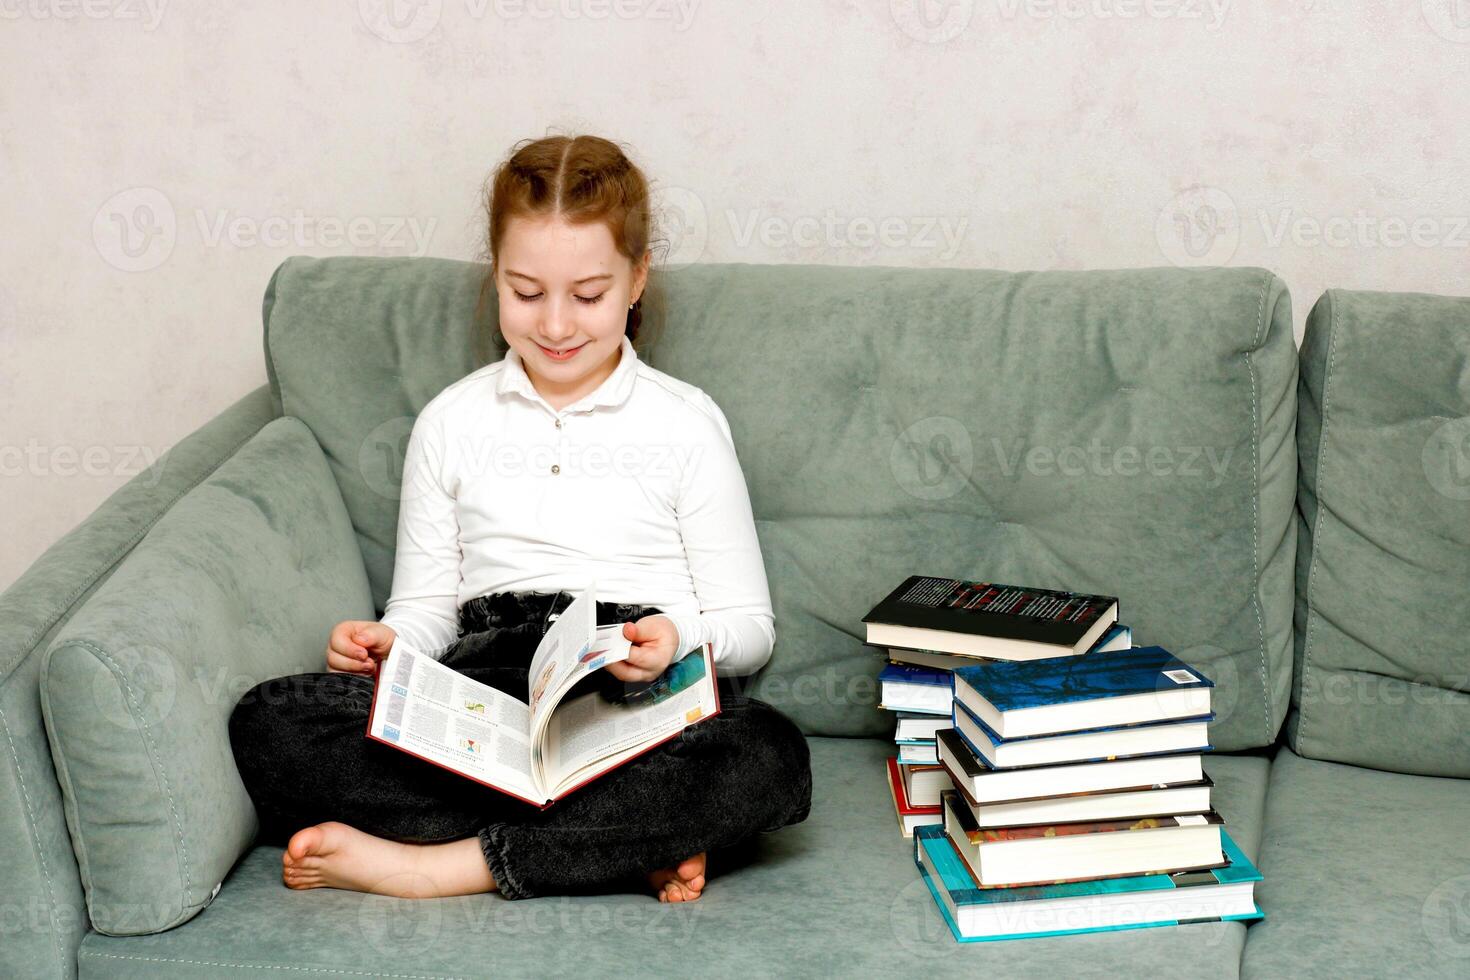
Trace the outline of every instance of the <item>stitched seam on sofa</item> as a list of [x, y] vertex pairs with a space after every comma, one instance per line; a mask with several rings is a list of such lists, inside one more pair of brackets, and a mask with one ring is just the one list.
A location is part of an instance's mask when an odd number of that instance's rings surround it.
[[1253, 481], [1252, 492], [1252, 527], [1253, 579], [1251, 591], [1251, 601], [1258, 628], [1260, 660], [1261, 692], [1264, 710], [1265, 744], [1272, 741], [1272, 710], [1267, 655], [1267, 645], [1260, 599], [1262, 580], [1259, 539], [1260, 533], [1259, 499], [1261, 490], [1260, 469], [1260, 443], [1262, 426], [1260, 401], [1255, 364], [1250, 354], [1264, 343], [1265, 309], [1275, 275], [1267, 271], [1264, 278], [1261, 297], [1258, 306], [1258, 320], [1251, 348], [1244, 353], [1251, 386]]
[[281, 379], [280, 370], [275, 360], [272, 339], [271, 323], [277, 298], [277, 277], [283, 273], [286, 266], [297, 259], [293, 256], [286, 259], [273, 275], [267, 291], [270, 305], [269, 310], [264, 319], [264, 341], [269, 379], [273, 385], [272, 389], [274, 401], [279, 404], [283, 415], [290, 414], [286, 407], [285, 398], [285, 386]]
[[[182, 825], [165, 768], [158, 755], [156, 745], [153, 741], [150, 728], [142, 717], [141, 710], [132, 710], [137, 703], [131, 686], [112, 657], [89, 640], [79, 639], [68, 642], [89, 650], [107, 665], [120, 682], [133, 715], [144, 735], [144, 743], [156, 774], [162, 782], [162, 788], [169, 805], [175, 827], [176, 852], [180, 853], [185, 896], [193, 890], [189, 858]], [[181, 904], [180, 913], [184, 910]]]
[[[26, 785], [21, 764], [11, 731], [2, 708], [0, 708], [0, 729], [4, 729], [14, 764], [24, 804], [32, 831], [32, 839], [41, 869], [47, 892], [47, 897], [53, 913], [59, 908], [55, 895], [55, 889], [45, 857], [45, 853], [35, 832], [35, 812], [33, 808], [29, 791]], [[65, 974], [70, 965], [61, 944], [60, 929], [51, 929], [58, 957], [58, 965]], [[54, 923], [57, 917], [53, 914], [52, 919]]]
[[90, 854], [81, 832], [81, 814], [76, 804], [69, 759], [63, 746], [63, 734], [55, 728], [50, 712], [49, 681], [50, 662], [57, 652], [53, 650], [44, 654], [38, 680], [38, 690], [42, 705], [43, 724], [52, 753], [58, 788], [62, 796], [63, 814], [75, 857], [84, 894], [84, 901], [90, 914], [91, 904], [91, 887]]
[[389, 980], [464, 980], [454, 975], [431, 975], [371, 972], [323, 968], [293, 965], [249, 964], [127, 955], [87, 950], [82, 952], [82, 956], [161, 963], [199, 965], [239, 969], [280, 970], [338, 975], [391, 978]]
[[[83, 592], [105, 572], [114, 567], [128, 555], [137, 544], [177, 502], [214, 474], [220, 466], [230, 459], [266, 426], [276, 419], [272, 418], [249, 434], [222, 456], [215, 466], [177, 494], [152, 519], [121, 547], [113, 551], [107, 561], [94, 573], [88, 575], [80, 586], [65, 597], [56, 611], [51, 615], [23, 642], [20, 655], [0, 669], [0, 684], [5, 682], [18, 664], [34, 652], [35, 645], [51, 628], [61, 616], [68, 611]], [[169, 459], [166, 455], [154, 465], [165, 465]]]
[[1330, 418], [1328, 412], [1336, 345], [1339, 334], [1339, 305], [1332, 289], [1323, 294], [1330, 304], [1328, 350], [1322, 386], [1321, 424], [1317, 444], [1316, 477], [1314, 489], [1317, 510], [1311, 541], [1312, 554], [1308, 573], [1306, 593], [1307, 632], [1303, 648], [1302, 673], [1302, 701], [1298, 707], [1297, 746], [1306, 755], [1306, 734], [1310, 716], [1306, 708], [1311, 669], [1310, 654], [1319, 617], [1314, 614], [1313, 589], [1317, 564], [1321, 549], [1321, 535], [1324, 511], [1322, 488], [1324, 481], [1324, 467]]
[[286, 266], [293, 261], [293, 257], [287, 257], [273, 272], [267, 285], [262, 302], [262, 339], [268, 389], [270, 393], [273, 408], [284, 414], [284, 406], [280, 391], [279, 377], [272, 357], [269, 326], [275, 303], [277, 282]]

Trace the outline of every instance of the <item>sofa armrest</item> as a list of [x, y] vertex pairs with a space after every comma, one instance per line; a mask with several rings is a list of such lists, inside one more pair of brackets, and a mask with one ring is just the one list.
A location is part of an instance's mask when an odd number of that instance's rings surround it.
[[0, 868], [5, 868], [4, 920], [10, 925], [0, 943], [0, 976], [73, 977], [76, 973], [76, 951], [87, 928], [83, 891], [62, 811], [62, 800], [44, 730], [37, 684], [43, 652], [54, 635], [167, 510], [276, 416], [268, 386], [262, 384], [170, 448], [164, 455], [109, 496], [92, 514], [52, 545], [0, 597]]

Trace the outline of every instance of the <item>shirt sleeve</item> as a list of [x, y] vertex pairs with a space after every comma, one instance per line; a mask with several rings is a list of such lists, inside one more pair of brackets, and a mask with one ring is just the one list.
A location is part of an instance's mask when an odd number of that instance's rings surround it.
[[395, 564], [391, 594], [381, 621], [396, 632], [395, 646], [401, 641], [415, 651], [438, 659], [459, 636], [457, 599], [462, 573], [462, 558], [456, 502], [446, 478], [446, 447], [443, 420], [426, 412], [419, 415], [411, 431], [405, 455], [396, 542]]
[[774, 643], [774, 619], [765, 569], [744, 475], [739, 462], [727, 420], [716, 404], [705, 396], [710, 421], [681, 477], [676, 512], [701, 613], [670, 615], [681, 637], [675, 659], [679, 659], [708, 642], [712, 644], [713, 661], [722, 673], [734, 675], [750, 674], [769, 662]]

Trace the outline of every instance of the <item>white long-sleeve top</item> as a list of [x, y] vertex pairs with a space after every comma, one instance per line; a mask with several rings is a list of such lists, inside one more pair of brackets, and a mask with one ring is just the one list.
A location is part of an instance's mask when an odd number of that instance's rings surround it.
[[712, 641], [713, 660], [723, 674], [749, 674], [768, 662], [774, 642], [774, 618], [748, 492], [726, 417], [706, 392], [647, 365], [624, 336], [617, 368], [594, 392], [558, 411], [537, 394], [515, 350], [448, 386], [426, 405], [414, 423], [406, 451], [392, 590], [382, 621], [413, 649], [438, 659], [458, 636], [458, 608], [474, 597], [501, 591], [579, 591], [595, 578], [597, 600], [658, 606], [674, 622], [680, 638], [676, 659]]

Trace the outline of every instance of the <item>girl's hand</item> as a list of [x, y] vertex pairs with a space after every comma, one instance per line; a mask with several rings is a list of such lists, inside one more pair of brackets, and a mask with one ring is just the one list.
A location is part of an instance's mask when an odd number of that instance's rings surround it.
[[646, 682], [658, 677], [673, 660], [679, 641], [677, 629], [671, 620], [661, 615], [654, 615], [623, 624], [623, 634], [633, 645], [628, 659], [607, 665], [604, 669], [620, 680], [627, 682]]
[[392, 628], [376, 621], [342, 621], [332, 631], [326, 653], [328, 672], [341, 672], [371, 675], [376, 671], [377, 662], [387, 657], [396, 639], [396, 633]]

